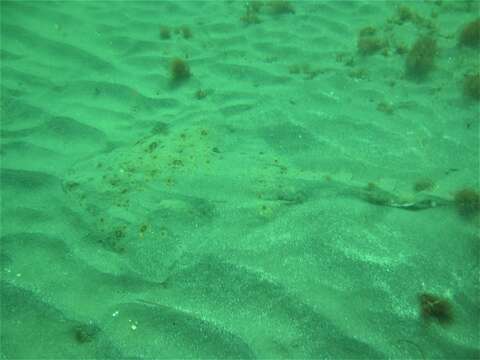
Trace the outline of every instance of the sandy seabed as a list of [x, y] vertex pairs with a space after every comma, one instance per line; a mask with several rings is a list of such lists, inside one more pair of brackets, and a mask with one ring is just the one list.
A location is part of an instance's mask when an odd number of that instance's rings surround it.
[[[479, 269], [480, 240], [478, 214], [466, 214], [454, 204], [454, 192], [464, 188], [479, 189], [479, 103], [463, 93], [463, 76], [479, 70], [479, 49], [457, 44], [462, 26], [479, 16], [479, 2], [310, 1], [272, 2], [220, 1], [123, 2], [105, 1], [49, 2], [1, 1], [1, 359], [304, 358], [327, 359], [479, 359], [480, 288]], [[424, 34], [434, 38], [438, 46], [431, 69], [423, 78], [406, 74], [406, 58], [415, 41]], [[446, 325], [420, 315], [419, 294], [432, 293], [450, 303], [453, 319]], [[180, 58], [189, 68], [183, 79], [172, 80], [171, 62]]]

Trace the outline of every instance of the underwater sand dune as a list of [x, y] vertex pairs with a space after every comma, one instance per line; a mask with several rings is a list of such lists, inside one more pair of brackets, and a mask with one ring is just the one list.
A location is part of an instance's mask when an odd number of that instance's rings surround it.
[[[478, 280], [479, 224], [475, 202], [459, 203], [456, 190], [479, 188], [478, 103], [462, 93], [463, 76], [478, 65], [477, 49], [457, 45], [457, 30], [471, 19], [475, 4], [421, 2], [400, 6], [387, 2], [236, 2], [34, 2], [1, 2], [1, 87], [2, 292], [1, 353], [5, 359], [144, 358], [440, 358], [478, 358]], [[405, 54], [419, 36], [433, 29], [440, 49], [433, 68], [424, 79], [406, 75]], [[450, 327], [420, 316], [419, 294], [430, 293], [449, 300], [455, 315]]]

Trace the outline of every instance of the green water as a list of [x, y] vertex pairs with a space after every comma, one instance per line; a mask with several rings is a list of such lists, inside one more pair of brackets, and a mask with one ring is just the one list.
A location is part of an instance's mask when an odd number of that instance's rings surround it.
[[0, 1], [1, 109], [0, 115], [1, 273], [0, 352], [2, 359], [161, 359], [165, 358], [374, 359], [478, 359], [480, 355], [480, 197], [479, 192], [480, 5], [478, 1], [170, 1]]

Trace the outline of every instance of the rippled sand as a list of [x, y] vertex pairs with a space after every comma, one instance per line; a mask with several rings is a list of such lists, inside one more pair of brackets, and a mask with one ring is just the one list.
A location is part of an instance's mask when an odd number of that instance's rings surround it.
[[[479, 102], [462, 93], [464, 76], [479, 70], [479, 48], [458, 45], [460, 29], [480, 12], [477, 2], [380, 2], [300, 1], [267, 3], [235, 1], [183, 2], [1, 2], [1, 226], [1, 359], [158, 358], [474, 359], [479, 357], [479, 262], [480, 244], [478, 211], [466, 216], [454, 201], [454, 192], [464, 188], [479, 189]], [[436, 39], [438, 50], [432, 70], [422, 77], [406, 73], [407, 52], [418, 38], [427, 33]], [[454, 320], [446, 326], [420, 316], [419, 294], [432, 293], [450, 302]], [[176, 58], [186, 61], [191, 75], [180, 81], [172, 80], [171, 61]]]

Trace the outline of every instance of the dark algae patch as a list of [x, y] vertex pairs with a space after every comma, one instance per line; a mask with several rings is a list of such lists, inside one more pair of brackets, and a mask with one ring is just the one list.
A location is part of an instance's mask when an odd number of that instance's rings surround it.
[[423, 320], [427, 322], [435, 321], [443, 325], [451, 324], [453, 320], [453, 313], [452, 304], [448, 300], [432, 294], [428, 293], [423, 293], [419, 295], [420, 309], [420, 314]]
[[435, 60], [437, 52], [437, 42], [432, 36], [422, 36], [414, 43], [407, 55], [405, 66], [406, 74], [409, 78], [420, 80], [425, 79], [428, 74], [433, 70], [435, 64]]
[[179, 83], [184, 81], [190, 78], [191, 75], [190, 68], [186, 61], [180, 58], [173, 58], [170, 64], [170, 73], [171, 81], [174, 83]]
[[463, 93], [466, 98], [469, 98], [475, 100], [480, 100], [480, 73], [477, 73], [473, 74], [469, 74], [465, 75], [463, 83]]
[[82, 344], [89, 343], [95, 341], [100, 331], [100, 329], [94, 325], [90, 324], [80, 324], [78, 325], [73, 327], [72, 332], [74, 338], [78, 344]]
[[477, 214], [480, 210], [480, 193], [473, 189], [469, 188], [465, 188], [456, 192], [454, 197], [454, 201], [458, 212], [462, 217], [469, 218]]
[[477, 19], [465, 25], [460, 33], [458, 41], [459, 45], [471, 47], [480, 47], [480, 18]]
[[358, 52], [362, 55], [371, 55], [376, 53], [384, 49], [387, 45], [386, 41], [377, 34], [377, 30], [372, 27], [367, 27], [360, 30], [358, 35], [357, 42], [357, 46]]

